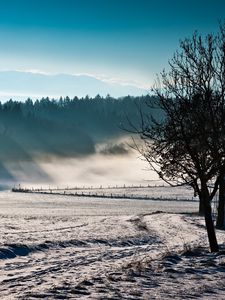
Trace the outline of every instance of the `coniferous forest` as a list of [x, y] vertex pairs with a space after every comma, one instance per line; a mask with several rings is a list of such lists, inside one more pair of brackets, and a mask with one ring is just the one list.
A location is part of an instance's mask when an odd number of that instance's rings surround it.
[[140, 119], [140, 111], [136, 108], [145, 106], [146, 101], [153, 99], [149, 96], [135, 97], [128, 96], [123, 98], [117, 99], [108, 96], [104, 98], [98, 95], [94, 99], [87, 96], [84, 98], [61, 98], [57, 100], [46, 98], [34, 101], [28, 99], [24, 102], [19, 102], [11, 100], [0, 104], [0, 155], [1, 161], [16, 160], [32, 160], [33, 157], [42, 159], [47, 155], [66, 156], [71, 157], [81, 155], [87, 155], [95, 152], [95, 145], [99, 143], [103, 143], [115, 138], [121, 137], [129, 133], [124, 129], [131, 119], [133, 125], [138, 126]]

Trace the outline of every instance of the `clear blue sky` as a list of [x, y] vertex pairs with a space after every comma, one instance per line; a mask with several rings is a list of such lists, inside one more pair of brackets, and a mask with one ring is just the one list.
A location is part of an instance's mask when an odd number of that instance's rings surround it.
[[143, 0], [0, 0], [0, 70], [38, 70], [53, 73], [87, 73], [102, 77], [113, 78], [127, 82], [136, 82], [140, 85], [151, 85], [156, 73], [160, 72], [174, 52], [178, 47], [179, 39], [190, 36], [196, 28], [199, 32], [204, 33], [216, 31], [218, 27], [218, 21], [225, 19], [225, 0], [167, 0], [163, 1]]

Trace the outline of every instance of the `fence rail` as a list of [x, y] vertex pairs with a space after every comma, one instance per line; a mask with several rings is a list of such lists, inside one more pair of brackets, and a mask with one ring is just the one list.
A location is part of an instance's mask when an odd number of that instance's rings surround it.
[[[160, 184], [150, 185], [151, 184], [145, 185], [140, 184], [138, 185], [127, 185], [123, 184], [125, 185], [115, 185], [109, 186], [111, 185], [105, 186], [101, 185], [97, 186], [79, 186], [69, 187], [69, 186], [62, 188], [56, 186], [56, 187], [50, 187], [33, 188], [29, 188], [29, 190], [38, 191], [52, 190], [53, 191], [62, 191], [67, 190], [65, 191], [72, 190], [105, 190], [124, 189], [139, 189], [158, 188], [178, 188], [182, 186], [177, 185], [179, 186], [172, 187], [168, 185], [164, 184]], [[15, 185], [13, 189], [22, 189], [26, 190], [28, 188], [23, 188], [19, 185], [17, 188]], [[188, 189], [192, 189], [188, 186], [184, 186]]]
[[[51, 195], [67, 196], [86, 197], [104, 198], [113, 199], [117, 199], [144, 200], [165, 201], [177, 201], [192, 202], [196, 202], [199, 200], [192, 198], [194, 197], [190, 198], [168, 197], [163, 197], [161, 196], [155, 197], [147, 195], [139, 195], [119, 194], [112, 194], [114, 193], [107, 194], [103, 192], [104, 193], [95, 193], [87, 192], [89, 193], [81, 192], [76, 192], [72, 193], [67, 190], [63, 189], [58, 189], [57, 192], [53, 192], [56, 191], [52, 189], [48, 190], [44, 189], [45, 190], [37, 189], [17, 188], [13, 188], [11, 192], [27, 193]], [[59, 192], [60, 190], [64, 192]]]

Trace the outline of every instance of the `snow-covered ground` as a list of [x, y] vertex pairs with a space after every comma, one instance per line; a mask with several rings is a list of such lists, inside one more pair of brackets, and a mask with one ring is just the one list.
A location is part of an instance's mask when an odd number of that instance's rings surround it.
[[[186, 250], [200, 246], [207, 248], [208, 243], [203, 220], [195, 214], [198, 208], [198, 203], [194, 201], [163, 201], [110, 199], [23, 193], [1, 192], [0, 197], [0, 269], [0, 293], [1, 299], [159, 299], [225, 299], [225, 254], [219, 255]], [[225, 244], [225, 234], [221, 231], [217, 232], [220, 244]]]

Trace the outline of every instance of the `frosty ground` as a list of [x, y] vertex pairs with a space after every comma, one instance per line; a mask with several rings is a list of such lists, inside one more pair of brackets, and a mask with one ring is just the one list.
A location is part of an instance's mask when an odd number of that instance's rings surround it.
[[[0, 201], [1, 242], [0, 251], [0, 293], [1, 299], [163, 299], [225, 299], [225, 258], [224, 251], [220, 254], [211, 254], [207, 252], [207, 238], [203, 219], [197, 215], [198, 203], [194, 201], [163, 201], [91, 198], [68, 196], [0, 192]], [[221, 245], [225, 244], [225, 234], [221, 231], [216, 232]]]

